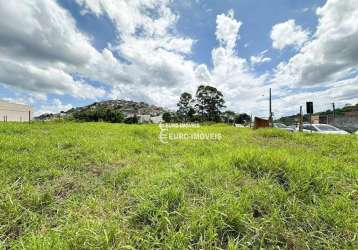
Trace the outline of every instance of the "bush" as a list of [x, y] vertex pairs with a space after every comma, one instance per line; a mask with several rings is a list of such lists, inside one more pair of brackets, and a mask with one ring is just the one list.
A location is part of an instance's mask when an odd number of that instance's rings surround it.
[[124, 120], [124, 123], [129, 124], [138, 124], [139, 122], [138, 117], [136, 116], [132, 116], [134, 117], [129, 117]]
[[124, 116], [121, 111], [115, 110], [107, 110], [106, 118], [105, 121], [108, 121], [112, 123], [120, 123], [124, 121]]
[[78, 111], [73, 114], [73, 118], [78, 121], [95, 122], [103, 121], [108, 122], [115, 123], [119, 123], [123, 122], [124, 118], [124, 116], [121, 111], [102, 108], [97, 108], [99, 109], [90, 110]]
[[169, 123], [172, 121], [172, 114], [168, 112], [167, 112], [165, 113], [164, 113], [162, 117], [164, 121], [164, 122]]

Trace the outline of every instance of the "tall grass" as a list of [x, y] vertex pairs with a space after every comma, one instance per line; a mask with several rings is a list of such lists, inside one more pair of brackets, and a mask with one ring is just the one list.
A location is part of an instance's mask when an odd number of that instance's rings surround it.
[[357, 234], [358, 142], [356, 136], [331, 136], [296, 134], [275, 130], [261, 130], [255, 131], [224, 126], [208, 126], [199, 128], [200, 132], [221, 133], [224, 138], [220, 141], [174, 141], [164, 145], [158, 140], [159, 128], [154, 125], [122, 125], [99, 123], [37, 123], [33, 124], [0, 124], [0, 249], [151, 249], [155, 248], [174, 249], [276, 249], [280, 248], [297, 249], [357, 249]]

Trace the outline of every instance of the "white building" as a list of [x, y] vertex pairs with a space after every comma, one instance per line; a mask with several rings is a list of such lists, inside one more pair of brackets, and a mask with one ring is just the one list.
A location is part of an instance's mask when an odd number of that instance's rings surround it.
[[27, 122], [32, 119], [33, 115], [33, 111], [31, 107], [27, 105], [19, 104], [12, 103], [0, 100], [0, 122]]
[[138, 117], [138, 122], [141, 123], [149, 123], [150, 121], [151, 116], [149, 115], [140, 115], [136, 116]]

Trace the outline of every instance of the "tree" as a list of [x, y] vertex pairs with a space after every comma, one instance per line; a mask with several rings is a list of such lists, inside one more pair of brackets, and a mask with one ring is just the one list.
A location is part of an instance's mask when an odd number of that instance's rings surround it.
[[107, 121], [113, 123], [120, 123], [124, 121], [124, 115], [118, 110], [113, 110], [107, 109], [107, 111], [105, 121]]
[[236, 113], [232, 111], [228, 110], [224, 112], [223, 112], [222, 116], [224, 120], [225, 123], [234, 123], [236, 115]]
[[119, 123], [123, 122], [124, 119], [124, 115], [118, 110], [113, 110], [108, 108], [104, 108], [100, 107], [101, 108], [94, 109], [80, 110], [73, 113], [73, 118], [77, 120], [91, 122], [97, 122], [102, 121], [114, 123]]
[[178, 107], [177, 113], [180, 119], [184, 121], [192, 121], [195, 113], [195, 110], [192, 105], [193, 103], [192, 95], [186, 92], [184, 92], [181, 96], [179, 101], [177, 105]]
[[165, 112], [162, 117], [162, 120], [163, 118], [164, 122], [169, 123], [172, 121], [172, 117], [171, 113], [167, 112]]
[[223, 98], [223, 94], [215, 88], [211, 86], [208, 86], [202, 85], [198, 87], [196, 94], [196, 104], [195, 106], [198, 113], [201, 118], [202, 121], [213, 121], [217, 122], [220, 121], [221, 109], [225, 107], [225, 105], [224, 107], [225, 102]]
[[133, 117], [127, 117], [124, 121], [124, 123], [129, 124], [138, 124], [139, 122], [138, 118], [135, 114]]
[[247, 115], [249, 114], [244, 113], [242, 114], [240, 114], [235, 117], [235, 123], [238, 124], [243, 124], [247, 123], [251, 121], [251, 116]]

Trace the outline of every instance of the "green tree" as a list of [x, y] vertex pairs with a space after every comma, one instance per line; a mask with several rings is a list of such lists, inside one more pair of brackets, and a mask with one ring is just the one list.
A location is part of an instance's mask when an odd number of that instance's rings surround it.
[[250, 122], [251, 120], [251, 116], [245, 113], [241, 114], [240, 114], [235, 117], [235, 123], [238, 124], [245, 124]]
[[96, 109], [95, 112], [95, 118], [94, 116], [95, 121], [107, 121], [107, 109], [100, 107]]
[[138, 124], [139, 122], [138, 118], [135, 114], [135, 116], [126, 118], [124, 121], [124, 123], [129, 124]]
[[113, 109], [99, 107], [95, 109], [79, 110], [73, 113], [73, 118], [76, 120], [90, 122], [97, 122], [102, 121], [114, 123], [119, 123], [123, 122], [124, 118], [124, 116], [121, 111], [117, 110], [111, 110]]
[[107, 109], [107, 111], [105, 121], [113, 123], [120, 123], [124, 121], [124, 116], [122, 112], [118, 110], [113, 110]]
[[223, 94], [214, 87], [202, 85], [198, 87], [196, 94], [196, 104], [195, 106], [199, 116], [200, 116], [202, 121], [213, 121], [218, 122], [222, 119], [220, 117], [221, 113], [221, 109], [225, 107], [225, 102], [223, 96]]
[[172, 121], [172, 116], [170, 112], [165, 112], [162, 117], [164, 121], [164, 122], [169, 123]]
[[177, 114], [180, 120], [187, 122], [188, 121], [192, 121], [195, 113], [195, 109], [193, 107], [193, 103], [194, 101], [191, 94], [186, 92], [184, 92], [181, 96], [179, 101], [177, 104], [178, 107]]
[[236, 117], [236, 113], [232, 111], [228, 110], [224, 112], [223, 112], [222, 116], [224, 120], [225, 123], [234, 123], [235, 117]]

